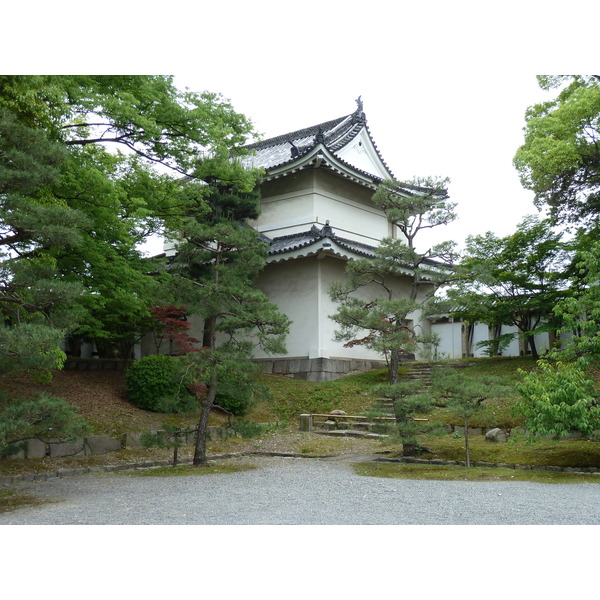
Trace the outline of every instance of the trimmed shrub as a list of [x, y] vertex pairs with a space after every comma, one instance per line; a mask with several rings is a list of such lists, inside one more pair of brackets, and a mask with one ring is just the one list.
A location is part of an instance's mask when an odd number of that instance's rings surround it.
[[249, 385], [233, 380], [219, 383], [215, 400], [215, 404], [230, 412], [236, 416], [244, 415], [248, 410], [251, 404], [253, 397], [253, 390]]
[[183, 378], [183, 368], [181, 362], [175, 357], [164, 355], [151, 355], [134, 362], [126, 372], [126, 388], [128, 400], [139, 408], [150, 411], [168, 413], [180, 413], [190, 411], [195, 405], [195, 400], [188, 390], [186, 383]]

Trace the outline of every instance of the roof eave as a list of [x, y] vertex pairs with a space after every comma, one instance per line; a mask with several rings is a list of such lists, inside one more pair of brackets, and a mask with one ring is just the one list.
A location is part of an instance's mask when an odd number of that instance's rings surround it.
[[289, 161], [267, 169], [262, 181], [268, 181], [280, 178], [287, 175], [310, 168], [319, 168], [323, 167], [328, 168], [336, 174], [340, 176], [353, 181], [371, 189], [376, 189], [381, 182], [383, 181], [381, 177], [374, 175], [356, 168], [338, 157], [332, 152], [322, 143], [317, 143], [310, 149], [298, 157], [294, 158]]

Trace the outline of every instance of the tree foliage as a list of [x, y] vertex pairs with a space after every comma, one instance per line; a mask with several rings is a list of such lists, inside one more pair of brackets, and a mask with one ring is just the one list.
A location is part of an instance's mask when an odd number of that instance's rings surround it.
[[404, 380], [391, 384], [381, 384], [373, 387], [370, 392], [378, 397], [386, 398], [392, 401], [396, 425], [396, 431], [401, 441], [404, 456], [412, 456], [419, 453], [422, 449], [416, 437], [419, 431], [418, 423], [415, 419], [415, 414], [428, 412], [432, 408], [429, 396], [421, 391], [422, 381], [408, 381]]
[[[14, 307], [19, 306], [21, 320], [27, 312], [41, 314], [31, 299], [35, 286], [17, 286], [16, 269], [26, 270], [21, 265], [41, 264], [54, 270], [51, 278], [57, 306], [73, 308], [68, 331], [94, 340], [102, 355], [128, 357], [132, 348], [152, 322], [147, 306], [156, 298], [165, 273], [141, 258], [138, 245], [150, 234], [176, 228], [187, 215], [207, 212], [211, 181], [241, 176], [241, 166], [230, 158], [252, 133], [251, 123], [218, 94], [176, 90], [171, 77], [163, 76], [0, 76], [0, 313], [6, 325], [15, 328]], [[59, 303], [61, 285], [80, 285], [79, 293]]]
[[535, 203], [540, 208], [549, 207], [551, 217], [560, 223], [572, 223], [594, 229], [598, 227], [600, 216], [600, 76], [540, 76], [537, 81], [544, 90], [559, 89], [555, 98], [529, 108], [526, 114], [525, 141], [516, 153], [514, 163], [520, 175], [523, 186], [535, 193]]
[[438, 303], [438, 310], [448, 311], [470, 323], [483, 322], [491, 326], [514, 325], [523, 336], [533, 356], [537, 358], [538, 352], [533, 336], [548, 327], [557, 327], [552, 321], [554, 304], [566, 294], [568, 261], [570, 256], [569, 246], [561, 241], [562, 233], [553, 231], [549, 220], [541, 220], [535, 216], [527, 216], [518, 226], [516, 232], [504, 237], [499, 237], [492, 233], [467, 238], [465, 254], [459, 266], [457, 284], [448, 291], [446, 300]]
[[197, 346], [198, 340], [189, 334], [190, 323], [187, 319], [187, 312], [184, 306], [176, 306], [172, 304], [150, 306], [149, 310], [155, 323], [152, 330], [157, 355], [166, 342], [168, 345], [168, 354], [174, 355], [186, 353], [197, 350]]
[[253, 389], [256, 385], [251, 376], [255, 371], [255, 366], [251, 359], [256, 345], [269, 353], [285, 353], [284, 341], [289, 327], [289, 319], [278, 310], [263, 293], [255, 288], [254, 282], [266, 263], [268, 247], [253, 229], [238, 220], [257, 212], [258, 195], [246, 186], [230, 185], [227, 190], [221, 183], [213, 190], [213, 210], [201, 218], [189, 217], [180, 230], [176, 257], [170, 269], [176, 278], [178, 295], [190, 310], [204, 321], [204, 337], [201, 350], [186, 355], [185, 359], [191, 379], [204, 385], [198, 395], [201, 411], [193, 463], [198, 466], [206, 463], [206, 447], [208, 416], [221, 388], [223, 392], [231, 389], [232, 381], [242, 390], [240, 399], [244, 400], [245, 388]]
[[[170, 301], [172, 294], [165, 282], [172, 276], [161, 263], [143, 260], [138, 245], [151, 233], [177, 231], [192, 214], [200, 217], [210, 211], [208, 196], [215, 192], [215, 182], [227, 184], [234, 178], [240, 188], [251, 189], [257, 174], [244, 171], [235, 158], [253, 131], [249, 119], [235, 112], [229, 102], [218, 94], [176, 90], [169, 76], [125, 76], [68, 75], [62, 76], [0, 76], [0, 338], [0, 369], [47, 371], [61, 366], [65, 358], [60, 345], [67, 334], [90, 337], [102, 355], [128, 358], [136, 341], [152, 326], [149, 307], [158, 300]], [[2, 423], [15, 421], [5, 410]]]
[[445, 407], [462, 419], [465, 433], [465, 450], [466, 466], [470, 468], [469, 435], [469, 419], [481, 409], [484, 401], [491, 398], [501, 397], [507, 394], [509, 389], [498, 377], [486, 376], [475, 379], [469, 377], [460, 369], [437, 368], [432, 370], [432, 386], [429, 392], [433, 399], [444, 402]]
[[414, 330], [411, 317], [416, 317], [423, 304], [448, 277], [448, 270], [443, 266], [450, 264], [456, 256], [452, 242], [437, 245], [424, 251], [417, 251], [415, 241], [420, 231], [447, 224], [455, 218], [454, 205], [448, 201], [447, 180], [420, 179], [410, 183], [401, 183], [395, 180], [382, 183], [373, 197], [373, 202], [383, 210], [392, 224], [399, 229], [404, 239], [385, 238], [374, 251], [375, 257], [350, 261], [346, 266], [347, 279], [343, 282], [337, 282], [331, 287], [330, 298], [339, 304], [337, 312], [330, 316], [339, 326], [334, 338], [350, 346], [360, 344], [383, 354], [389, 359], [389, 374], [390, 384], [398, 383], [398, 368], [401, 358], [415, 352], [419, 343], [431, 342], [428, 336]]
[[572, 283], [572, 295], [558, 302], [554, 308], [555, 313], [562, 319], [562, 327], [560, 331], [571, 334], [561, 348], [554, 349], [547, 360], [538, 361], [538, 371], [530, 373], [521, 373], [519, 388], [522, 398], [519, 408], [525, 417], [528, 430], [535, 436], [542, 435], [565, 436], [576, 431], [588, 436], [593, 435], [595, 429], [600, 429], [600, 396], [597, 383], [591, 375], [590, 368], [600, 356], [600, 243], [596, 242], [591, 247], [580, 250], [574, 263], [575, 267]]
[[600, 358], [600, 242], [597, 241], [579, 250], [574, 261], [574, 270], [571, 287], [572, 292], [570, 296], [559, 301], [554, 308], [554, 312], [562, 319], [561, 331], [572, 334], [571, 339], [567, 341], [560, 355], [569, 359], [579, 358], [588, 360]]
[[578, 432], [588, 436], [593, 436], [595, 430], [600, 429], [600, 399], [595, 383], [586, 373], [585, 364], [580, 361], [551, 363], [540, 359], [537, 372], [523, 373], [517, 387], [523, 399], [517, 407], [524, 416], [527, 429], [533, 436], [550, 435], [557, 437], [566, 436], [571, 433]]
[[62, 399], [46, 395], [42, 395], [36, 399], [23, 401], [19, 400], [9, 403], [0, 414], [0, 455], [10, 455], [21, 449], [21, 443], [30, 438], [47, 439], [53, 439], [62, 437], [72, 440], [82, 437], [90, 432], [91, 428], [81, 416], [77, 415], [75, 406], [68, 403]]

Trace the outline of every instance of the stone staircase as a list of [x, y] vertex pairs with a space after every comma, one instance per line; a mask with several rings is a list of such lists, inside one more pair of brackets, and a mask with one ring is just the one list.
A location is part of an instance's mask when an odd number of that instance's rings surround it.
[[[428, 390], [431, 386], [431, 377], [432, 365], [428, 363], [415, 363], [410, 369], [401, 379], [401, 381], [419, 381], [423, 384], [417, 389], [417, 392]], [[383, 416], [394, 416], [393, 403], [390, 399], [381, 398], [376, 403], [374, 408], [382, 413]]]
[[432, 365], [428, 363], [424, 363], [420, 364], [418, 363], [412, 366], [408, 372], [405, 376], [405, 380], [414, 381], [422, 381], [422, 390], [428, 390], [431, 386], [431, 381]]

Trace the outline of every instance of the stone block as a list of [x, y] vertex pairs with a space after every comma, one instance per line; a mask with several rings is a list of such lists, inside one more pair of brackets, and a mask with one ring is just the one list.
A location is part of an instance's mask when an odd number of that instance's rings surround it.
[[367, 422], [353, 422], [352, 424], [352, 428], [356, 430], [365, 431], [369, 430], [370, 426], [371, 428], [371, 423]]
[[273, 368], [272, 370], [273, 374], [286, 374], [289, 372], [288, 369], [288, 361], [286, 360], [275, 360], [277, 361], [273, 361]]
[[36, 438], [31, 439], [27, 440], [26, 454], [27, 458], [43, 458], [47, 456], [48, 451], [48, 447], [46, 443]]
[[300, 431], [309, 432], [313, 430], [313, 419], [312, 415], [308, 414], [300, 414]]
[[141, 436], [143, 432], [129, 432], [124, 434], [122, 440], [122, 447], [130, 449], [138, 449], [143, 447], [140, 441]]
[[99, 454], [111, 452], [122, 449], [122, 444], [120, 440], [111, 437], [107, 435], [90, 435], [85, 440], [85, 444], [86, 454]]
[[48, 442], [49, 450], [49, 457], [62, 457], [80, 455], [84, 455], [84, 440], [81, 439], [74, 442], [66, 442], [58, 440], [51, 440]]
[[508, 440], [508, 436], [506, 432], [499, 428], [493, 428], [488, 431], [485, 436], [486, 441], [493, 442], [505, 442]]
[[5, 458], [8, 460], [20, 460], [24, 459], [26, 455], [25, 450], [26, 449], [21, 449], [14, 453], [6, 456]]

